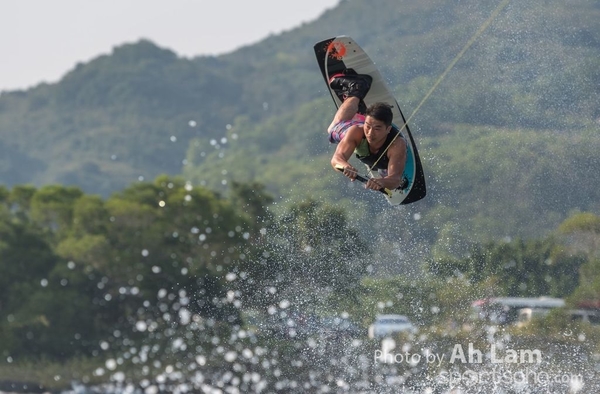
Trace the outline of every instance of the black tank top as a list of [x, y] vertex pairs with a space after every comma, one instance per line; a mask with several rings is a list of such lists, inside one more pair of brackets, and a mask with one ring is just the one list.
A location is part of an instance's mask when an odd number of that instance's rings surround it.
[[394, 125], [388, 134], [384, 143], [377, 153], [371, 153], [369, 145], [365, 137], [360, 144], [355, 150], [356, 157], [370, 168], [376, 170], [388, 168], [389, 160], [387, 153], [387, 148], [396, 138], [399, 134], [399, 138], [405, 138]]

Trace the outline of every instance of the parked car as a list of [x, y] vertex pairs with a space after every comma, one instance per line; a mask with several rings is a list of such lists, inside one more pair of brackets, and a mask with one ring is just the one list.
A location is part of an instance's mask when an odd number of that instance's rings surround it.
[[389, 336], [393, 334], [403, 332], [416, 333], [417, 329], [406, 316], [402, 315], [388, 314], [390, 315], [378, 315], [375, 320], [375, 321], [369, 328], [369, 338], [379, 338]]
[[[584, 309], [571, 309], [565, 311], [566, 315], [570, 318], [571, 321], [577, 321], [586, 322], [595, 325], [600, 325], [600, 311]], [[523, 308], [519, 310], [519, 317], [517, 326], [522, 327], [529, 323], [531, 321], [536, 318], [544, 318], [550, 311], [550, 309], [530, 308]]]
[[596, 310], [579, 309], [575, 310], [570, 310], [569, 313], [572, 321], [581, 321], [589, 323], [593, 325], [600, 325], [600, 311]]
[[[538, 298], [526, 297], [497, 297], [484, 299], [473, 302], [472, 307], [475, 319], [485, 320], [492, 324], [499, 325], [522, 324], [534, 315], [541, 316], [548, 313], [551, 309], [564, 307], [566, 302], [562, 299], [543, 296]], [[525, 310], [521, 315], [521, 310]]]
[[522, 327], [526, 325], [534, 319], [542, 318], [546, 316], [550, 313], [550, 309], [544, 308], [522, 308], [518, 310], [518, 319], [516, 323], [517, 327]]

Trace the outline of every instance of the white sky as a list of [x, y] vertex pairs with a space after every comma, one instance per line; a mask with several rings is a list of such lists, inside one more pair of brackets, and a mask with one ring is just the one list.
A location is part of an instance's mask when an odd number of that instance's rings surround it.
[[56, 82], [79, 62], [86, 62], [102, 54], [110, 53], [113, 47], [146, 38], [160, 46], [172, 50], [181, 56], [190, 57], [203, 54], [223, 54], [245, 45], [256, 43], [271, 34], [276, 34], [317, 18], [326, 10], [338, 4], [339, 0], [0, 0], [0, 90], [26, 89], [41, 82]]

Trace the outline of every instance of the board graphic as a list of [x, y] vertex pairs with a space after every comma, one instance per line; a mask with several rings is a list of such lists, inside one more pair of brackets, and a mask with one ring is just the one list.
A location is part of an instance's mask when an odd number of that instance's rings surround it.
[[[384, 102], [393, 106], [392, 110], [394, 117], [394, 127], [400, 130], [407, 140], [407, 157], [403, 176], [406, 180], [400, 188], [383, 193], [387, 200], [392, 205], [409, 204], [425, 197], [426, 193], [425, 179], [421, 162], [414, 140], [403, 114], [396, 100], [390, 92], [378, 69], [373, 62], [360, 46], [350, 37], [342, 35], [322, 41], [314, 45], [315, 54], [323, 77], [337, 108], [341, 105], [341, 101], [329, 86], [330, 77], [341, 72], [346, 69], [352, 69], [359, 74], [369, 74], [373, 79], [370, 89], [364, 100], [367, 105], [377, 102]], [[377, 176], [377, 174], [370, 173], [371, 176]]]

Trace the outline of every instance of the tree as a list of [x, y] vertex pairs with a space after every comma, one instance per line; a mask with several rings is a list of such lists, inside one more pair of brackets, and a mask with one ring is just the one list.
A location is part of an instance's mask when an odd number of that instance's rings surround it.
[[596, 258], [588, 261], [580, 267], [579, 280], [579, 285], [570, 298], [571, 303], [580, 306], [599, 308], [600, 306], [600, 259]]
[[244, 213], [249, 223], [254, 224], [253, 228], [255, 232], [266, 226], [268, 226], [271, 222], [274, 216], [267, 210], [274, 200], [272, 196], [265, 191], [265, 186], [257, 182], [247, 183], [242, 183], [233, 181], [230, 187], [231, 194], [229, 199], [236, 209]]
[[592, 259], [600, 256], [600, 217], [590, 212], [583, 212], [571, 216], [563, 221], [558, 228], [558, 235], [568, 249], [572, 253], [583, 253], [587, 258]]
[[113, 351], [148, 337], [139, 327], [146, 325], [159, 336], [161, 332], [172, 330], [184, 332], [186, 326], [200, 319], [213, 320], [215, 329], [239, 321], [239, 310], [228, 301], [224, 277], [235, 268], [235, 262], [242, 258], [249, 238], [250, 218], [227, 200], [204, 188], [195, 188], [181, 179], [162, 176], [151, 182], [137, 182], [104, 202], [99, 196], [85, 195], [78, 189], [58, 186], [45, 187], [38, 190], [15, 188], [0, 207], [0, 342], [4, 345], [0, 350], [14, 356], [41, 356], [62, 359], [77, 355], [89, 355], [96, 351], [100, 340], [110, 341]]
[[369, 262], [366, 258], [368, 247], [355, 228], [351, 226], [343, 210], [328, 206], [322, 206], [314, 201], [306, 201], [293, 207], [284, 215], [267, 228], [259, 246], [247, 260], [241, 263], [239, 271], [247, 273], [247, 279], [243, 280], [239, 284], [247, 298], [248, 303], [260, 307], [277, 304], [276, 300], [284, 300], [314, 309], [327, 306], [338, 297], [354, 297], [360, 286], [360, 280], [366, 273], [366, 268]]
[[25, 224], [13, 222], [4, 210], [0, 209], [0, 314], [5, 317], [9, 314], [14, 313], [28, 296], [29, 291], [40, 286], [40, 280], [47, 277], [57, 261], [57, 257], [48, 243], [38, 233]]
[[554, 238], [550, 237], [542, 240], [524, 240], [520, 239], [509, 242], [496, 243], [492, 242], [486, 244], [473, 246], [467, 258], [449, 258], [438, 260], [434, 260], [429, 263], [429, 271], [440, 277], [465, 276], [473, 283], [481, 283], [492, 278], [496, 279], [503, 294], [497, 295], [514, 296], [539, 296], [548, 295], [558, 297], [565, 297], [572, 293], [578, 283], [578, 269], [585, 261], [583, 257], [566, 254], [559, 243]]
[[25, 221], [29, 219], [28, 215], [30, 214], [31, 206], [31, 201], [37, 190], [34, 186], [30, 185], [17, 185], [12, 188], [8, 197], [7, 203], [10, 207], [15, 216], [21, 220]]
[[81, 189], [74, 187], [68, 187], [56, 185], [49, 185], [36, 190], [31, 199], [30, 215], [32, 222], [44, 229], [52, 242], [57, 242], [68, 234], [72, 224], [73, 218], [73, 207], [75, 203], [83, 194]]
[[35, 342], [32, 337], [31, 327], [42, 325], [47, 321], [44, 316], [36, 311], [27, 311], [25, 307], [29, 302], [34, 294], [42, 288], [46, 282], [48, 277], [58, 260], [51, 247], [43, 238], [38, 230], [26, 223], [12, 220], [8, 210], [0, 206], [0, 332], [2, 336], [0, 340], [0, 351], [9, 354], [15, 355], [27, 353], [27, 343]]
[[570, 297], [570, 301], [575, 304], [599, 307], [600, 303], [600, 217], [590, 212], [582, 212], [571, 216], [561, 223], [557, 232], [559, 238], [565, 246], [565, 252], [572, 256], [581, 256], [587, 261], [580, 266], [579, 274], [579, 285], [572, 296]]

